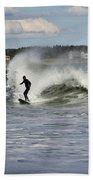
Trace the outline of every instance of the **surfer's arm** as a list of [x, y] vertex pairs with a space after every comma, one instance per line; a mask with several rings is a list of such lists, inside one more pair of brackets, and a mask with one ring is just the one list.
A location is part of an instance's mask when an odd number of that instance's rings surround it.
[[25, 82], [23, 81], [23, 82], [19, 84], [21, 85]]

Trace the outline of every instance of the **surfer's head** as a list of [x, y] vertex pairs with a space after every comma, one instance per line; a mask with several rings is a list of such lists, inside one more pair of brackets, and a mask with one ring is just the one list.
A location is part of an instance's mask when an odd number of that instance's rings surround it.
[[26, 78], [26, 76], [23, 76], [23, 80], [27, 79]]

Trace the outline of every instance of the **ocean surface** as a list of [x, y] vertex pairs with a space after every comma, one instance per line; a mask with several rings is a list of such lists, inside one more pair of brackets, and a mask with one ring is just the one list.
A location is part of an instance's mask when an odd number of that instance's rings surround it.
[[[81, 173], [88, 174], [88, 98], [87, 65], [87, 56], [85, 52], [73, 51], [66, 53], [58, 58], [46, 59], [41, 58], [37, 51], [33, 52], [29, 50], [20, 53], [15, 56], [11, 61], [7, 68], [6, 102], [7, 106], [6, 111], [7, 111], [6, 128], [6, 155], [5, 172], [6, 174], [37, 173]], [[27, 105], [22, 105], [18, 103], [18, 98], [24, 98], [23, 93], [25, 89], [24, 85], [19, 85], [22, 80], [22, 75], [26, 75], [28, 79], [32, 81], [32, 86], [30, 91], [28, 95], [31, 102], [31, 104]]]

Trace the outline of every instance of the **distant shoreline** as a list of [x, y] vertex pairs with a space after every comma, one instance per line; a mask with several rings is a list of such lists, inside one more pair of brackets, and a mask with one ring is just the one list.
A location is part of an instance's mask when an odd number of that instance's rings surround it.
[[6, 56], [10, 56], [10, 60], [17, 54], [24, 51], [28, 50], [32, 50], [40, 53], [41, 51], [42, 55], [42, 58], [52, 58], [57, 57], [67, 52], [73, 51], [73, 50], [77, 51], [81, 51], [82, 53], [82, 51], [86, 53], [87, 53], [88, 49], [88, 46], [86, 45], [68, 45], [64, 46], [58, 45], [56, 45], [52, 47], [46, 46], [47, 47], [35, 46], [27, 47], [23, 47], [16, 49], [17, 48], [13, 49], [7, 49], [5, 50], [6, 54]]

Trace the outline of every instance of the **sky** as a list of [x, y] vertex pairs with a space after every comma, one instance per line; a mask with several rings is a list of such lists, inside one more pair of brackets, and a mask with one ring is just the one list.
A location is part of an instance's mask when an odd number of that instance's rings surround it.
[[66, 45], [87, 45], [88, 37], [88, 9], [87, 7], [75, 6], [52, 6], [48, 7], [5, 7], [5, 26], [6, 44], [6, 48], [15, 48], [33, 46], [45, 46]]

